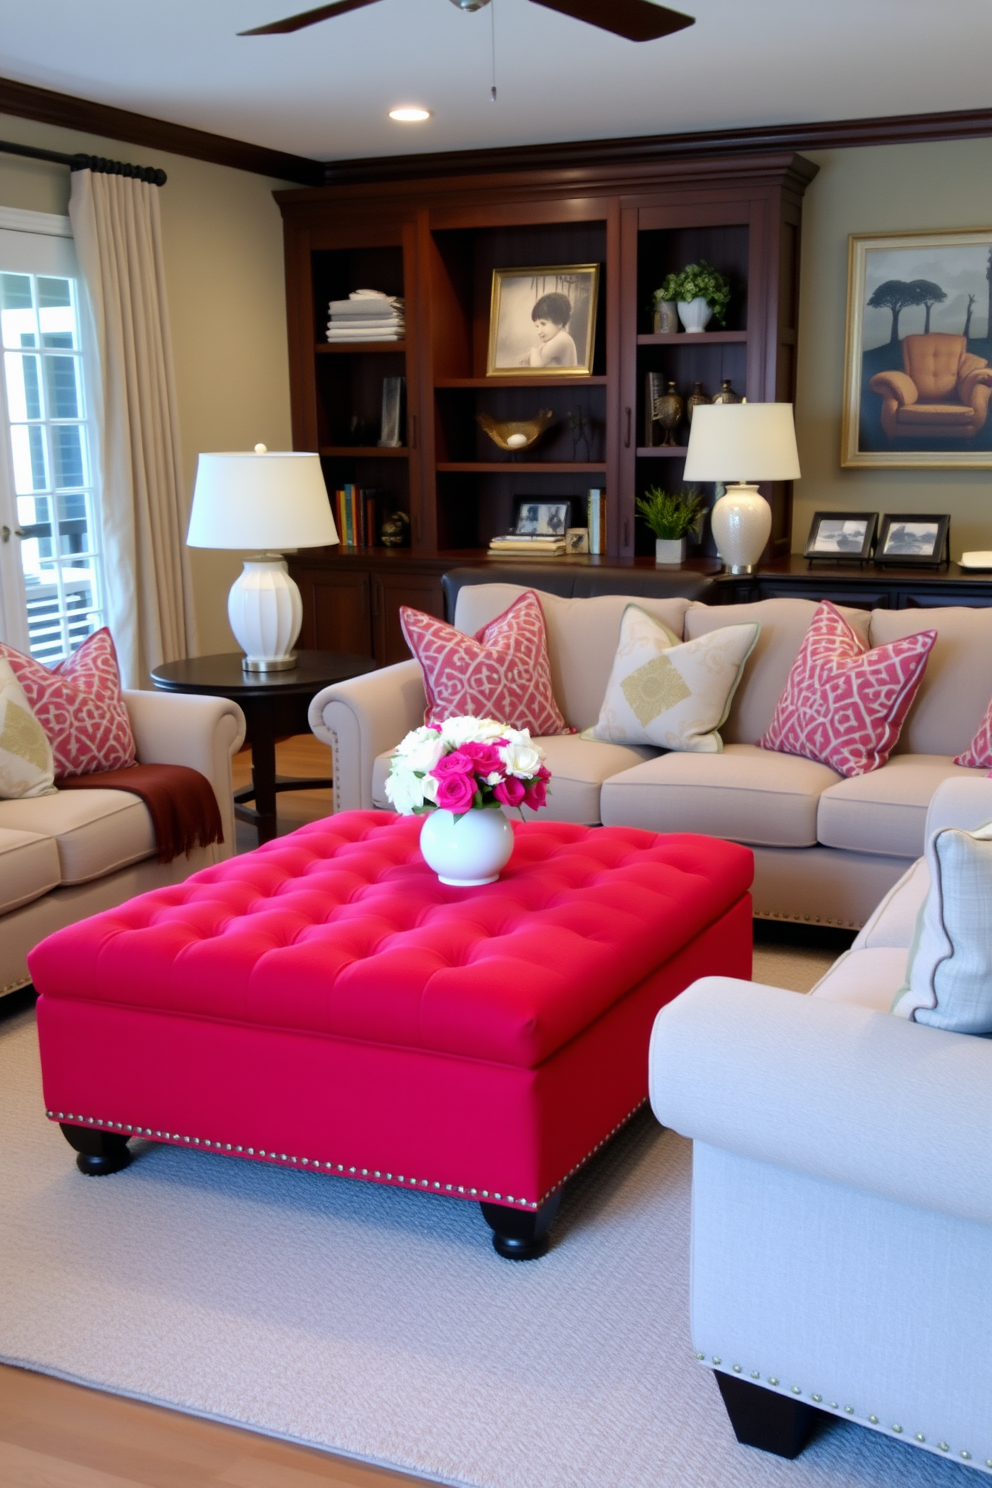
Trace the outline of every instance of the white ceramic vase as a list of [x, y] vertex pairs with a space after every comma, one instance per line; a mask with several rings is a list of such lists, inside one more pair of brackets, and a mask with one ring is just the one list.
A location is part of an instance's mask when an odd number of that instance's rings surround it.
[[425, 816], [420, 835], [420, 849], [425, 860], [443, 883], [458, 886], [475, 886], [495, 882], [512, 853], [514, 842], [512, 826], [501, 810], [491, 808], [471, 809], [459, 816], [438, 807]]
[[743, 484], [727, 486], [726, 492], [715, 504], [711, 513], [711, 530], [719, 555], [730, 572], [737, 574], [751, 573], [758, 562], [769, 538], [772, 522], [771, 508], [755, 486]]
[[678, 302], [678, 314], [686, 333], [702, 333], [712, 316], [712, 310], [704, 297], [699, 296], [688, 302]]
[[670, 540], [655, 538], [655, 561], [657, 565], [680, 565], [685, 561], [687, 552], [687, 539], [683, 538]]

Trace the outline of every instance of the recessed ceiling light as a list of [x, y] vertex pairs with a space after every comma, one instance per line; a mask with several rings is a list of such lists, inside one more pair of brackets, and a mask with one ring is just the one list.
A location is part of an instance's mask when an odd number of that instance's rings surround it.
[[422, 122], [432, 117], [429, 111], [420, 107], [405, 106], [395, 108], [389, 111], [389, 118], [399, 122]]

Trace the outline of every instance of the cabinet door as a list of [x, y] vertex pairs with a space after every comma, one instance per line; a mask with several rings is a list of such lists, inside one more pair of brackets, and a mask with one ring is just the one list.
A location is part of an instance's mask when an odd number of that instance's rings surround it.
[[400, 626], [399, 609], [401, 605], [406, 605], [443, 619], [444, 613], [443, 592], [440, 577], [432, 574], [384, 573], [373, 575], [373, 614], [374, 656], [380, 667], [410, 659], [410, 654]]
[[302, 569], [296, 575], [303, 598], [303, 623], [301, 641], [304, 648], [367, 655], [373, 654], [370, 591], [370, 576], [368, 571], [349, 571]]

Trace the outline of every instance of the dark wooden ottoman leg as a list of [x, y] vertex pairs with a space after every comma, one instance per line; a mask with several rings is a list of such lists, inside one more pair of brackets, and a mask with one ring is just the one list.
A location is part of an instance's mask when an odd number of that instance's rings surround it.
[[560, 1205], [562, 1190], [558, 1189], [538, 1210], [519, 1210], [497, 1204], [481, 1202], [480, 1206], [483, 1216], [493, 1231], [492, 1243], [497, 1253], [507, 1259], [523, 1261], [542, 1257], [549, 1248], [548, 1232]]
[[79, 1171], [88, 1176], [102, 1176], [114, 1173], [128, 1166], [131, 1161], [131, 1154], [128, 1148], [128, 1137], [123, 1134], [98, 1128], [82, 1127], [60, 1122], [61, 1131], [70, 1145], [77, 1153], [76, 1163]]
[[739, 1442], [789, 1459], [797, 1457], [806, 1445], [818, 1419], [827, 1414], [800, 1400], [780, 1395], [744, 1379], [714, 1371], [732, 1427]]

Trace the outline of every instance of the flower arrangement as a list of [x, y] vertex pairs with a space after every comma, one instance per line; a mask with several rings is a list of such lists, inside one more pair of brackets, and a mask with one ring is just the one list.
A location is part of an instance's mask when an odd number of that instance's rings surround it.
[[667, 492], [656, 486], [648, 488], [644, 496], [636, 498], [636, 512], [659, 540], [676, 541], [684, 537], [695, 527], [706, 508], [706, 503], [695, 487], [684, 488], [680, 491]]
[[471, 810], [497, 809], [504, 806], [537, 810], [545, 805], [550, 772], [543, 763], [544, 752], [532, 741], [528, 730], [517, 730], [495, 720], [456, 715], [440, 725], [424, 725], [409, 732], [394, 752], [384, 793], [400, 815], [424, 814], [438, 808], [459, 816]]
[[725, 314], [731, 298], [730, 284], [725, 276], [707, 264], [703, 259], [697, 264], [690, 264], [677, 273], [667, 275], [660, 288], [653, 293], [655, 301], [673, 301], [685, 304], [697, 298], [704, 298], [711, 309], [715, 319], [721, 325], [725, 323]]

